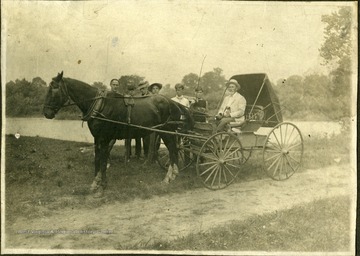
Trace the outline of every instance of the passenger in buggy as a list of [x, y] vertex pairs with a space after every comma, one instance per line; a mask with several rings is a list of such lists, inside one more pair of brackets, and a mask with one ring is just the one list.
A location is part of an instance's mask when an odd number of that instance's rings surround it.
[[239, 83], [234, 79], [230, 79], [226, 84], [227, 88], [226, 92], [228, 96], [225, 96], [221, 105], [219, 109], [219, 113], [216, 116], [217, 123], [217, 127], [216, 132], [225, 131], [229, 130], [229, 122], [241, 122], [245, 120], [244, 116], [246, 107], [246, 100], [240, 93], [236, 92], [239, 91], [241, 87]]
[[208, 110], [208, 102], [204, 99], [203, 98], [203, 90], [201, 87], [197, 87], [195, 90], [195, 101], [190, 105], [190, 109], [194, 112], [193, 115], [195, 121], [202, 122], [206, 122], [206, 114]]

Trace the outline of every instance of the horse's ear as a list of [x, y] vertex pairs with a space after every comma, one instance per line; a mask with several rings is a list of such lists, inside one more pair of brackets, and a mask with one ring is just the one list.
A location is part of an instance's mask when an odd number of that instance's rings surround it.
[[63, 71], [60, 73], [58, 73], [57, 78], [56, 76], [53, 80], [57, 81], [55, 82], [60, 82], [63, 77]]

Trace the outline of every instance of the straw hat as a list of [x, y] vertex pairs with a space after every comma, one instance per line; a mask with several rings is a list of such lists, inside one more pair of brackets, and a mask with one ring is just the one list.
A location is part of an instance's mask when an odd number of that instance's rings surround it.
[[230, 79], [227, 83], [226, 81], [226, 86], [230, 85], [231, 84], [237, 85], [236, 86], [238, 91], [241, 87], [240, 84], [234, 79]]
[[152, 91], [153, 87], [156, 86], [160, 89], [159, 90], [162, 88], [162, 84], [158, 83], [155, 83], [151, 84], [148, 88], [149, 91]]
[[150, 84], [146, 81], [141, 82], [138, 86], [139, 91], [140, 89], [147, 88], [149, 85]]

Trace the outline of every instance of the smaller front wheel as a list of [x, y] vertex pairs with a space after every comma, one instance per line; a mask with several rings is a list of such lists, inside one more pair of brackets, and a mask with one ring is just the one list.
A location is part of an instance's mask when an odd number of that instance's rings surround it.
[[[189, 152], [190, 143], [187, 137], [177, 136], [176, 137], [176, 143], [178, 151], [178, 163], [179, 171], [181, 171], [185, 169], [190, 166], [193, 161], [192, 155], [193, 154]], [[156, 147], [157, 151], [157, 161], [161, 168], [167, 171], [170, 164], [170, 159], [168, 150], [165, 145], [162, 141], [160, 137], [161, 136], [157, 136], [155, 142]]]
[[202, 146], [198, 155], [196, 168], [198, 177], [200, 178], [205, 187], [214, 190], [222, 189], [230, 185], [235, 179], [240, 171], [240, 167], [245, 161], [243, 153], [243, 149], [240, 140], [233, 134], [225, 132], [220, 132], [210, 137]]

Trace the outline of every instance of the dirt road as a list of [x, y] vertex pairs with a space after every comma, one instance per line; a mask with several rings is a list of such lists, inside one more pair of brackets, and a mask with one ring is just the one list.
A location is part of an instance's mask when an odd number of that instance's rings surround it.
[[[338, 165], [296, 174], [287, 181], [280, 182], [267, 179], [235, 184], [221, 191], [212, 191], [205, 189], [199, 189], [179, 195], [157, 197], [147, 200], [137, 200], [124, 204], [117, 203], [100, 207], [93, 210], [86, 211], [82, 209], [64, 209], [50, 216], [39, 219], [28, 220], [24, 218], [19, 219], [11, 226], [7, 228], [6, 248], [47, 249], [120, 249], [161, 240], [170, 240], [193, 233], [206, 231], [216, 226], [225, 224], [233, 220], [243, 220], [251, 216], [267, 213], [288, 208], [315, 200], [340, 195], [352, 195], [355, 191], [355, 180], [356, 171], [347, 165]], [[78, 234], [86, 229], [88, 234]], [[51, 234], [43, 234], [51, 231], [55, 232]], [[89, 197], [89, 200], [97, 200]]]

